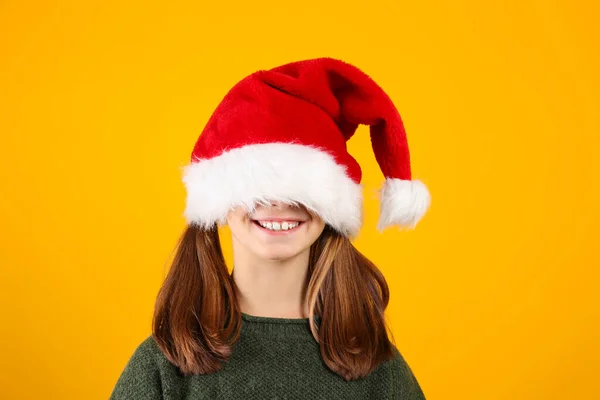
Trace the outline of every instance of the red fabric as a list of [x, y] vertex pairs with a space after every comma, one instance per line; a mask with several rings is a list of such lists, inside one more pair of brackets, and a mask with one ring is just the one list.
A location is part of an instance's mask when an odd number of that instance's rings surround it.
[[361, 179], [361, 169], [357, 161], [347, 152], [346, 143], [353, 135], [359, 124], [369, 125], [373, 149], [377, 161], [385, 178], [411, 179], [410, 160], [406, 134], [400, 115], [386, 93], [367, 75], [356, 67], [342, 61], [329, 58], [320, 58], [286, 64], [267, 71], [258, 71], [243, 79], [230, 90], [215, 110], [196, 143], [192, 153], [192, 162], [217, 156], [225, 151], [251, 144], [282, 142], [316, 146], [330, 153], [338, 164], [345, 166], [348, 176], [358, 184]]

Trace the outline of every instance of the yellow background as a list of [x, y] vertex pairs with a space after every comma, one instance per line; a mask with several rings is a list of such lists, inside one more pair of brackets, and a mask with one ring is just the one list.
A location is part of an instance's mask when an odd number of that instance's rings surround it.
[[[180, 169], [188, 160], [194, 141], [226, 90], [249, 73], [291, 61], [321, 56], [337, 57], [356, 64], [378, 81], [396, 102], [408, 130], [414, 175], [429, 185], [433, 198], [431, 210], [414, 231], [377, 233], [375, 226], [379, 206], [373, 194], [384, 180], [371, 152], [367, 129], [363, 126], [348, 146], [364, 168], [366, 218], [356, 246], [379, 265], [388, 279], [392, 294], [388, 317], [400, 349], [415, 373], [428, 399], [599, 399], [600, 354], [599, 336], [598, 175], [599, 113], [598, 6], [591, 1], [429, 2], [407, 1], [202, 2], [94, 1], [16, 2], [0, 2], [1, 268], [0, 392], [3, 399], [106, 399], [136, 346], [148, 335], [155, 297], [166, 270], [166, 261], [183, 227], [184, 192]], [[230, 239], [224, 231], [223, 240], [230, 261]]]

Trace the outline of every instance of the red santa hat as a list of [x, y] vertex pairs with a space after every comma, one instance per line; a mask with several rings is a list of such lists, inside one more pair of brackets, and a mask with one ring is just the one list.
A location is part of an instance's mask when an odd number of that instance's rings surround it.
[[413, 228], [426, 212], [430, 203], [429, 191], [421, 181], [412, 179], [407, 138], [401, 117], [387, 94], [368, 76], [356, 67], [336, 59], [320, 58], [290, 63], [268, 70], [257, 71], [243, 79], [229, 91], [215, 110], [194, 146], [190, 164], [184, 167], [183, 179], [187, 192], [186, 206], [184, 215], [188, 223], [207, 228], [217, 223], [224, 226], [228, 210], [240, 205], [252, 212], [258, 204], [268, 204], [272, 201], [304, 205], [339, 232], [354, 238], [362, 226], [363, 203], [360, 164], [347, 152], [346, 143], [353, 135], [359, 124], [369, 125], [372, 146], [376, 160], [385, 178], [380, 194], [381, 209], [377, 228], [381, 231], [388, 226], [396, 225], [402, 228]]

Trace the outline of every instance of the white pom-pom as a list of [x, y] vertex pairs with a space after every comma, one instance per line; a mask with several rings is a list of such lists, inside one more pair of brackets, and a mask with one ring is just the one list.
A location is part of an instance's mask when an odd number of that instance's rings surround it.
[[425, 184], [418, 180], [404, 180], [393, 178], [387, 178], [380, 192], [381, 210], [377, 228], [380, 232], [389, 226], [396, 225], [402, 228], [414, 228], [429, 208], [431, 200], [430, 194]]

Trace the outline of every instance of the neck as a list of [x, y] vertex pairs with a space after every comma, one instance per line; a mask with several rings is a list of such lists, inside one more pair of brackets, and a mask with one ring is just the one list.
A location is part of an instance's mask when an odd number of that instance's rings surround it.
[[241, 311], [250, 315], [257, 316], [283, 318], [308, 318], [308, 307], [304, 305], [307, 273], [308, 269], [309, 253], [308, 250], [295, 257], [284, 260], [271, 260], [259, 259], [247, 254], [242, 255], [234, 251], [234, 266], [232, 275], [236, 288], [238, 303]]

